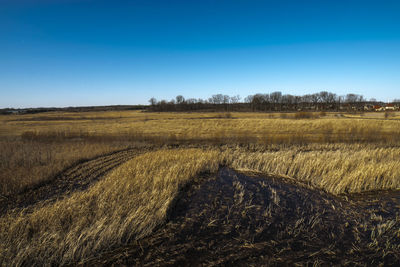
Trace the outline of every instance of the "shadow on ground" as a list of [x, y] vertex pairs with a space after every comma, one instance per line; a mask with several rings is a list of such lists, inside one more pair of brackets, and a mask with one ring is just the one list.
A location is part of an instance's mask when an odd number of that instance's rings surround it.
[[235, 265], [273, 266], [292, 265], [338, 265], [361, 266], [396, 265], [400, 260], [400, 192], [380, 192], [336, 197], [319, 190], [312, 189], [281, 178], [260, 176], [248, 173], [240, 173], [228, 168], [221, 168], [217, 175], [204, 175], [198, 178], [183, 190], [169, 213], [168, 222], [148, 237], [134, 242], [127, 246], [101, 255], [82, 265], [141, 265], [145, 266], [164, 265]]

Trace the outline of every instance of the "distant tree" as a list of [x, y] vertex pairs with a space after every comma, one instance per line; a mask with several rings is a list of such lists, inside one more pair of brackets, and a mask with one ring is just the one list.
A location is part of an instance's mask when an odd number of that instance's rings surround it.
[[282, 102], [285, 106], [284, 108], [285, 110], [289, 110], [292, 109], [293, 106], [295, 102], [295, 96], [294, 96], [290, 94], [286, 94], [282, 96]]
[[156, 105], [157, 101], [156, 98], [152, 97], [152, 99], [151, 97], [149, 101], [148, 101], [152, 107], [153, 106]]
[[319, 94], [320, 99], [322, 103], [328, 103], [329, 99], [328, 101], [329, 96], [329, 92], [325, 91], [321, 91]]
[[161, 100], [158, 104], [158, 108], [162, 111], [168, 111], [168, 107], [167, 102], [166, 100]]
[[241, 98], [240, 97], [239, 95], [235, 95], [237, 96], [232, 96], [230, 99], [231, 103], [235, 104], [239, 102]]
[[272, 102], [275, 103], [280, 103], [282, 98], [282, 93], [278, 91], [274, 92], [273, 92], [269, 95]]
[[307, 103], [307, 104], [312, 103], [312, 99], [311, 94], [305, 94], [307, 95], [303, 95], [302, 98], [302, 102]]
[[365, 98], [361, 95], [351, 93], [346, 95], [345, 102], [350, 103], [362, 102], [364, 99]]
[[[168, 111], [182, 111], [189, 110], [208, 109], [232, 111], [239, 110], [277, 111], [282, 110], [292, 111], [308, 109], [329, 110], [339, 110], [343, 108], [343, 102], [348, 109], [355, 110], [363, 110], [365, 102], [365, 98], [361, 95], [355, 94], [348, 94], [344, 96], [339, 96], [333, 93], [326, 91], [322, 91], [318, 93], [302, 95], [293, 95], [287, 94], [283, 95], [281, 92], [277, 91], [269, 94], [261, 93], [247, 96], [241, 105], [236, 105], [240, 100], [240, 95], [232, 96], [217, 94], [213, 95], [207, 100], [191, 98], [187, 99], [180, 95], [168, 102], [164, 100], [158, 102], [154, 97], [149, 100], [153, 110]], [[393, 100], [399, 104], [400, 100]], [[371, 99], [373, 102], [375, 99]]]
[[255, 106], [260, 107], [264, 102], [264, 95], [262, 94], [255, 94], [252, 99], [252, 104], [257, 105]]
[[332, 103], [330, 104], [335, 103], [336, 103], [338, 99], [338, 96], [334, 93], [328, 93], [327, 99], [327, 103]]
[[179, 96], [176, 96], [176, 102], [177, 104], [181, 104], [185, 102], [185, 98], [181, 95], [177, 95]]
[[197, 103], [197, 99], [193, 98], [190, 98], [186, 100], [186, 103], [189, 104], [193, 104]]
[[213, 95], [212, 98], [212, 103], [215, 104], [222, 104], [224, 100], [224, 95], [220, 94], [215, 94], [217, 95]]
[[337, 98], [336, 94], [331, 93], [326, 91], [321, 91], [319, 94], [319, 99], [322, 104], [322, 109], [325, 109], [329, 107], [333, 109], [335, 102], [336, 104]]
[[230, 96], [228, 95], [223, 95], [223, 103], [225, 104], [229, 104], [230, 100]]
[[320, 102], [321, 98], [319, 93], [315, 93], [311, 95], [311, 100], [314, 105], [315, 105]]
[[251, 103], [253, 101], [254, 95], [247, 95], [249, 96], [245, 97], [244, 102], [247, 103]]

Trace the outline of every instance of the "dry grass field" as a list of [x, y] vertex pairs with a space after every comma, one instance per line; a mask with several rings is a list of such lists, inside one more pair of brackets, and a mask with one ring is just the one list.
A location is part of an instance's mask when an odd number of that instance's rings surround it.
[[[193, 255], [203, 255], [203, 263], [210, 257], [209, 265], [229, 264], [251, 262], [277, 264], [282, 260], [295, 264], [321, 264], [362, 265], [366, 262], [389, 265], [400, 259], [400, 160], [400, 117], [374, 113], [356, 114], [316, 113], [306, 116], [295, 113], [156, 113], [132, 111], [110, 112], [48, 113], [0, 116], [0, 257], [1, 265], [15, 265], [136, 264], [164, 265], [170, 259], [170, 264], [189, 264], [189, 256], [180, 262], [171, 256], [180, 251]], [[221, 254], [210, 256], [206, 250], [188, 252], [184, 245], [202, 247], [205, 242]], [[189, 225], [202, 229], [197, 236], [209, 236], [209, 240], [197, 240], [195, 232], [188, 233]], [[272, 223], [280, 220], [287, 220], [287, 226], [280, 228]], [[222, 167], [229, 167], [233, 172], [219, 173]], [[157, 246], [165, 247], [165, 251], [157, 256]], [[240, 251], [241, 258], [232, 257], [234, 251]], [[218, 243], [231, 245], [230, 249], [219, 247]], [[324, 251], [319, 249], [328, 242], [332, 242]], [[272, 255], [262, 254], [267, 250], [276, 252]], [[208, 214], [207, 224], [201, 214]], [[173, 244], [172, 236], [181, 238]], [[290, 261], [295, 257], [300, 257], [298, 262]], [[343, 224], [336, 227], [335, 219]], [[146, 244], [146, 253], [140, 246]], [[254, 228], [242, 228], [247, 224]], [[121, 263], [121, 255], [127, 255]], [[381, 194], [387, 201], [380, 200]]]
[[140, 156], [126, 163], [112, 172], [105, 178], [86, 191], [73, 194], [67, 198], [47, 206], [35, 209], [29, 214], [10, 214], [1, 218], [0, 225], [1, 252], [4, 261], [16, 265], [35, 261], [40, 264], [70, 264], [91, 256], [98, 252], [150, 234], [153, 229], [165, 221], [168, 208], [177, 195], [181, 187], [197, 174], [203, 171], [216, 172], [219, 162], [214, 160], [218, 154], [214, 151], [187, 150], [183, 151], [166, 151], [162, 150]]
[[394, 117], [384, 119], [384, 113], [368, 113], [364, 115], [319, 113], [310, 113], [313, 118], [307, 119], [298, 118], [298, 113], [180, 113], [151, 113], [136, 111], [122, 111], [124, 112], [72, 113], [48, 113], [32, 115], [6, 116], [0, 116], [0, 136], [21, 136], [25, 140], [54, 140], [67, 138], [72, 139], [114, 139], [119, 138], [133, 140], [158, 140], [162, 142], [169, 140], [192, 141], [230, 140], [247, 142], [256, 140], [263, 143], [292, 142], [292, 143], [309, 142], [398, 142], [400, 120], [396, 113]]
[[172, 144], [240, 144], [244, 145], [257, 144], [264, 146], [279, 145], [330, 144], [334, 143], [347, 144], [380, 144], [384, 146], [397, 146], [400, 142], [400, 121], [395, 117], [386, 120], [381, 112], [362, 115], [350, 115], [324, 114], [322, 118], [318, 113], [311, 119], [296, 119], [296, 114], [236, 113], [223, 114], [209, 113], [150, 113], [135, 111], [111, 112], [67, 113], [53, 112], [30, 115], [16, 115], [0, 116], [0, 171], [0, 195], [8, 195], [20, 191], [29, 186], [43, 182], [73, 163], [142, 143], [149, 143], [157, 145]]

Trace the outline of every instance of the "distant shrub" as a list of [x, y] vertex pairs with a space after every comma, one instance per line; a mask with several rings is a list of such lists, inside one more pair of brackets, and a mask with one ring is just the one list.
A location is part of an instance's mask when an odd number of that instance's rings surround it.
[[288, 117], [288, 114], [286, 113], [281, 113], [280, 116], [280, 118], [285, 119], [289, 118]]
[[395, 117], [396, 115], [394, 112], [386, 111], [385, 110], [384, 117], [387, 118]]
[[295, 119], [309, 119], [314, 118], [316, 117], [314, 113], [310, 112], [300, 111], [301, 112], [296, 112], [294, 116]]
[[26, 131], [22, 133], [21, 136], [22, 140], [31, 141], [37, 138], [37, 133], [33, 131]]
[[232, 114], [229, 112], [225, 112], [227, 113], [221, 113], [216, 116], [218, 118], [232, 118]]

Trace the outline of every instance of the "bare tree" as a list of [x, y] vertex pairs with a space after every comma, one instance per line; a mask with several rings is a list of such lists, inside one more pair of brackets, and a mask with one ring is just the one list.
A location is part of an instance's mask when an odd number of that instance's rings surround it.
[[181, 95], [177, 95], [179, 96], [176, 96], [176, 102], [177, 104], [181, 104], [185, 102], [185, 98]]
[[153, 98], [149, 98], [151, 99], [147, 102], [149, 102], [151, 106], [155, 106], [157, 102], [156, 98], [152, 97]]
[[249, 96], [245, 97], [244, 102], [247, 103], [251, 103], [253, 101], [254, 95], [247, 95]]
[[217, 95], [213, 95], [212, 98], [212, 103], [217, 104], [222, 104], [224, 100], [224, 95], [220, 94], [215, 94]]
[[230, 99], [229, 95], [223, 95], [223, 103], [225, 104], [229, 104], [230, 100]]
[[351, 94], [347, 94], [345, 100], [346, 103], [356, 103], [358, 101], [359, 97], [357, 94], [349, 93]]
[[240, 97], [239, 95], [235, 95], [237, 96], [232, 96], [230, 99], [231, 103], [235, 104], [239, 102], [241, 98]]
[[322, 102], [322, 109], [324, 109], [324, 110], [328, 108], [334, 108], [334, 104], [336, 103], [337, 95], [326, 91], [322, 91], [319, 93], [320, 99], [321, 104]]
[[263, 94], [261, 93], [247, 96], [241, 105], [237, 105], [241, 99], [239, 95], [230, 97], [229, 95], [217, 94], [213, 95], [207, 100], [190, 98], [186, 99], [181, 95], [176, 96], [176, 98], [168, 102], [164, 101], [157, 101], [154, 97], [149, 100], [153, 110], [172, 110], [177, 111], [203, 109], [227, 110], [242, 110], [247, 109], [263, 111], [283, 111], [281, 110], [293, 111], [306, 109], [329, 110], [338, 110], [343, 107], [343, 102], [349, 110], [363, 110], [366, 99], [361, 95], [355, 94], [348, 94], [345, 96], [340, 96], [326, 91], [322, 91], [318, 93], [308, 94], [301, 96], [287, 94], [283, 95], [281, 92], [277, 91], [269, 94]]
[[282, 94], [281, 92], [277, 91], [272, 93], [271, 92], [270, 97], [271, 101], [276, 104], [281, 102]]

